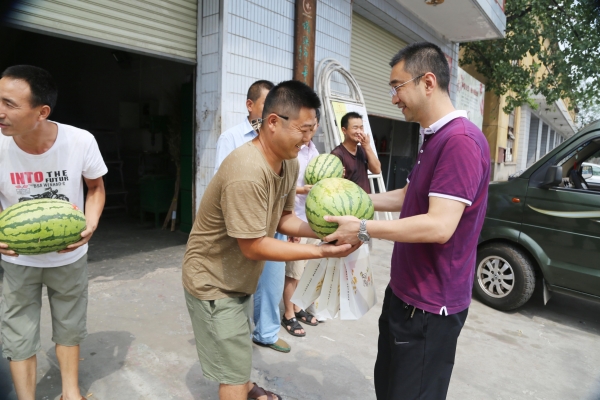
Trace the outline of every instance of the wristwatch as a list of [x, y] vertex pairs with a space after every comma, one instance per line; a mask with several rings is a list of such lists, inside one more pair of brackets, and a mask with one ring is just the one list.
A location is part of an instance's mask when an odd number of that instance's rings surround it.
[[367, 231], [366, 226], [367, 221], [368, 220], [364, 219], [360, 221], [360, 225], [358, 234], [357, 235], [358, 239], [363, 242], [369, 242], [371, 238]]

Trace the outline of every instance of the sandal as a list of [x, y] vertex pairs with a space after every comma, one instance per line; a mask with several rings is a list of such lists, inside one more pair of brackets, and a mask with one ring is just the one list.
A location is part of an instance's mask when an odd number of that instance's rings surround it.
[[286, 319], [284, 315], [282, 319], [281, 324], [285, 327], [287, 332], [294, 336], [299, 337], [303, 337], [307, 334], [305, 333], [297, 333], [294, 331], [299, 330], [303, 330], [303, 328], [295, 317], [288, 319]]
[[[317, 326], [319, 323], [315, 316], [311, 314], [304, 310], [295, 313], [296, 318], [297, 318], [303, 323], [312, 326]], [[312, 322], [313, 318], [317, 321], [314, 323], [310, 322], [311, 320]]]
[[255, 400], [259, 398], [257, 397], [263, 396], [267, 396], [267, 400], [282, 400], [282, 398], [278, 395], [274, 393], [267, 391], [264, 389], [260, 387], [255, 383], [253, 383], [254, 385], [252, 389], [248, 394], [248, 400]]

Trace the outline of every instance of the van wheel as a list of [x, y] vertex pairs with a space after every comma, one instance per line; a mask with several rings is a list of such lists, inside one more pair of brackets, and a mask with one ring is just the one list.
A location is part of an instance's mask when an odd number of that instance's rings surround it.
[[485, 304], [493, 308], [505, 311], [517, 308], [526, 303], [532, 295], [535, 285], [535, 275], [532, 263], [527, 255], [521, 250], [514, 246], [503, 243], [493, 243], [481, 246], [478, 250], [475, 276], [474, 281], [474, 290], [480, 300]]

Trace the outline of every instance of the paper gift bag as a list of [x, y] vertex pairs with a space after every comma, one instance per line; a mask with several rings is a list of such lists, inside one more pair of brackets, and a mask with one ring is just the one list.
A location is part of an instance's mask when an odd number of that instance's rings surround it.
[[308, 261], [302, 276], [293, 295], [292, 294], [291, 302], [304, 309], [310, 306], [320, 295], [329, 259], [318, 259]]
[[377, 302], [371, 267], [369, 257], [369, 250], [368, 246], [364, 245], [353, 253], [346, 257], [342, 258], [344, 264], [340, 272], [340, 318], [343, 320], [354, 320], [358, 319], [367, 313]]
[[340, 258], [331, 258], [327, 265], [325, 276], [323, 282], [321, 293], [312, 306], [307, 309], [320, 321], [335, 318], [339, 310], [340, 302], [340, 270], [345, 266]]

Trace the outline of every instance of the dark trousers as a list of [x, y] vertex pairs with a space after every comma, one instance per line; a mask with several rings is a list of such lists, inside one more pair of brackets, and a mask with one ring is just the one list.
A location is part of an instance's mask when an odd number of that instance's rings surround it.
[[389, 286], [386, 290], [379, 327], [378, 353], [374, 372], [376, 396], [378, 400], [442, 400], [446, 398], [455, 358], [457, 340], [467, 316], [468, 309], [456, 314], [445, 316], [430, 313], [415, 309], [398, 298]]

